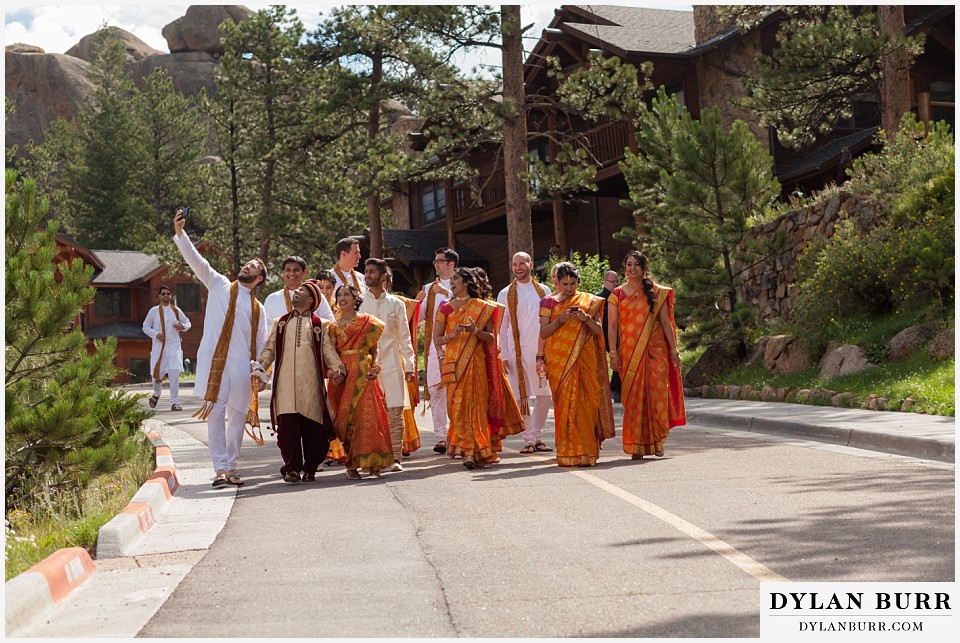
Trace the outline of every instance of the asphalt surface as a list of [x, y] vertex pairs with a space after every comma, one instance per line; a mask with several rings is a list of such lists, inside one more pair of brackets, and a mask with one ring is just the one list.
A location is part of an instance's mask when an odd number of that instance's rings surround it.
[[236, 637], [271, 636], [533, 637], [602, 636], [661, 637], [755, 637], [759, 635], [758, 584], [765, 580], [954, 581], [954, 466], [941, 460], [953, 453], [953, 419], [766, 403], [687, 399], [689, 425], [672, 430], [663, 459], [629, 460], [616, 440], [605, 442], [598, 468], [557, 468], [551, 453], [521, 456], [519, 437], [507, 440], [500, 465], [470, 472], [457, 461], [433, 453], [429, 415], [417, 415], [424, 446], [404, 463], [405, 471], [374, 480], [347, 481], [341, 466], [327, 469], [314, 484], [284, 484], [278, 476], [279, 454], [271, 437], [263, 448], [245, 440], [240, 461], [244, 488], [211, 491], [203, 455], [206, 427], [188, 416], [197, 405], [187, 396], [184, 412], [158, 412], [182, 450], [193, 477], [182, 491], [219, 507], [207, 517], [227, 514], [214, 538], [217, 518], [191, 524], [178, 512], [185, 533], [205, 529], [209, 537], [200, 544], [176, 544], [169, 527], [159, 547], [155, 537], [135, 559], [140, 579], [151, 569], [149, 592], [123, 569], [95, 575], [70, 603], [27, 635], [177, 636]]

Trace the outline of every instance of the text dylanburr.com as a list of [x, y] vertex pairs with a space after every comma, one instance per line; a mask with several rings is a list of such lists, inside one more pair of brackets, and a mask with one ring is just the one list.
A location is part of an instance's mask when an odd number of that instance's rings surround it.
[[959, 623], [954, 620], [954, 606], [960, 599], [954, 582], [857, 582], [841, 583], [773, 582], [760, 584], [761, 620], [761, 639], [765, 641], [810, 639], [814, 640], [873, 641], [880, 638], [906, 640], [952, 641]]

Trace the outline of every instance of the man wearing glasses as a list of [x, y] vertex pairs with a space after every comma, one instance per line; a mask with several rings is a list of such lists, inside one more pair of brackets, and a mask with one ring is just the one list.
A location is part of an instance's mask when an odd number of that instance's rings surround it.
[[183, 360], [180, 333], [190, 329], [191, 324], [187, 316], [172, 303], [172, 290], [168, 287], [162, 284], [158, 290], [160, 305], [151, 308], [144, 321], [142, 330], [152, 341], [150, 360], [150, 368], [153, 394], [148, 401], [150, 408], [156, 407], [160, 397], [163, 377], [168, 377], [170, 382], [170, 392], [171, 410], [176, 411], [182, 410], [179, 404], [179, 375], [182, 369]]
[[440, 383], [440, 362], [435, 348], [432, 344], [433, 326], [437, 311], [442, 303], [452, 298], [449, 281], [457, 267], [459, 258], [458, 254], [450, 248], [443, 247], [436, 250], [433, 265], [437, 276], [434, 282], [425, 285], [417, 295], [417, 299], [420, 303], [419, 319], [424, 320], [426, 341], [424, 345], [426, 374], [423, 399], [430, 402], [434, 430], [436, 443], [433, 450], [441, 454], [446, 452], [447, 415], [446, 410], [446, 387]]

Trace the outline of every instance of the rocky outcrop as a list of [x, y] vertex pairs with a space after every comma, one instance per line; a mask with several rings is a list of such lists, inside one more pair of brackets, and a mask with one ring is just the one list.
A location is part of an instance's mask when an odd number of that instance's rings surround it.
[[787, 374], [801, 371], [811, 367], [811, 362], [802, 345], [796, 337], [788, 335], [778, 335], [771, 337], [767, 343], [764, 355], [764, 366], [768, 371], [778, 374]]
[[[153, 48], [133, 34], [123, 29], [116, 27], [107, 27], [110, 39], [118, 40], [123, 46], [125, 53], [125, 62], [129, 63], [141, 60], [149, 57], [164, 53]], [[67, 51], [66, 55], [73, 56], [89, 62], [93, 60], [96, 54], [96, 49], [98, 34], [94, 33], [83, 37], [79, 42]]]
[[827, 351], [821, 359], [821, 369], [819, 374], [821, 378], [855, 374], [871, 368], [876, 368], [877, 365], [870, 363], [863, 349], [855, 345], [847, 344]]
[[42, 54], [46, 51], [40, 47], [23, 43], [14, 43], [5, 47], [5, 51], [14, 53], [31, 54]]
[[951, 326], [939, 333], [933, 340], [930, 346], [930, 354], [932, 359], [937, 360], [943, 360], [954, 356], [955, 332], [955, 328]]
[[29, 53], [20, 53], [6, 49], [5, 57], [6, 98], [14, 102], [15, 112], [6, 117], [6, 144], [23, 147], [31, 140], [40, 143], [43, 133], [54, 119], [60, 117], [72, 121], [77, 115], [77, 105], [91, 93], [92, 84], [87, 75], [88, 63], [78, 58], [61, 54]]
[[906, 328], [892, 338], [889, 344], [889, 359], [892, 361], [902, 361], [907, 359], [922, 346], [928, 342], [936, 336], [938, 328], [937, 324], [930, 323], [926, 324], [919, 324]]
[[213, 54], [202, 52], [183, 52], [153, 56], [131, 64], [127, 68], [137, 86], [143, 87], [143, 79], [150, 75], [158, 67], [165, 69], [171, 77], [175, 90], [186, 96], [194, 96], [198, 94], [201, 88], [205, 89], [210, 97], [214, 94], [215, 88], [214, 78], [217, 64]]
[[736, 352], [718, 345], [708, 347], [697, 362], [683, 378], [685, 387], [697, 387], [709, 384], [713, 378], [737, 365], [738, 361]]
[[239, 5], [191, 5], [182, 17], [164, 26], [161, 33], [166, 40], [171, 54], [191, 51], [212, 53], [218, 56], [225, 51], [221, 42], [222, 34], [219, 27], [224, 21], [229, 20], [238, 23], [250, 16], [253, 12], [247, 8]]

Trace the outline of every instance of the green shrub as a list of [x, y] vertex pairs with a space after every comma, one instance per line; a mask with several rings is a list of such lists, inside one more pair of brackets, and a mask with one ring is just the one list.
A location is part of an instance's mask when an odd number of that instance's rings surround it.
[[[603, 274], [612, 269], [608, 257], [591, 254], [580, 254], [574, 250], [569, 261], [577, 267], [580, 275], [580, 285], [578, 290], [593, 294], [599, 292], [603, 287]], [[550, 254], [545, 263], [546, 279], [545, 283], [553, 288], [549, 276], [550, 271], [555, 264], [568, 260], [556, 255]]]

